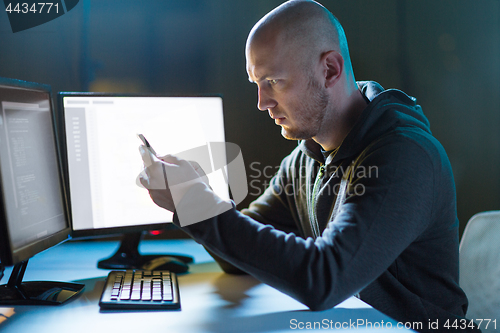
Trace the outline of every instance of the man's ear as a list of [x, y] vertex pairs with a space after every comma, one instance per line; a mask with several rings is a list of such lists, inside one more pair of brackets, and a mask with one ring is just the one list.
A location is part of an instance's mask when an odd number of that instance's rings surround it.
[[324, 53], [321, 58], [322, 63], [325, 82], [325, 87], [331, 87], [339, 80], [342, 73], [344, 69], [344, 60], [340, 53], [336, 51], [332, 50]]

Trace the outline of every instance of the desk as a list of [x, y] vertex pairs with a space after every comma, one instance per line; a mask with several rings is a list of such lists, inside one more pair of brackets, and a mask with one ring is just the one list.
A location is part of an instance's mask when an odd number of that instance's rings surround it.
[[[41, 253], [30, 259], [25, 276], [24, 281], [34, 280], [71, 281], [85, 284], [85, 289], [79, 297], [61, 306], [21, 306], [0, 308], [0, 333], [55, 333], [142, 332], [150, 332], [154, 329], [169, 333], [214, 332], [284, 332], [299, 331], [315, 323], [320, 332], [344, 324], [344, 328], [349, 325], [357, 325], [358, 319], [370, 322], [377, 328], [382, 324], [396, 328], [397, 322], [353, 297], [329, 310], [318, 312], [309, 311], [304, 305], [249, 276], [233, 276], [222, 273], [218, 266], [201, 246], [190, 240], [150, 240], [141, 242], [141, 253], [156, 253], [173, 252], [191, 255], [195, 258], [195, 263], [191, 265], [190, 273], [179, 276], [181, 303], [182, 311], [128, 312], [101, 312], [98, 305], [101, 293], [108, 271], [96, 268], [97, 261], [110, 255], [117, 249], [118, 242], [109, 241], [67, 242]], [[387, 329], [371, 329], [365, 325], [358, 325], [357, 330], [364, 332], [378, 332], [395, 331]], [[11, 271], [7, 269], [1, 283], [6, 283]]]

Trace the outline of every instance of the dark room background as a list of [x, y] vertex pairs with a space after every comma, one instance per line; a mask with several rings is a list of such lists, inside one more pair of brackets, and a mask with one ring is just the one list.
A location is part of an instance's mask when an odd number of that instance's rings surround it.
[[[245, 69], [244, 46], [248, 32], [258, 19], [282, 2], [277, 0], [144, 0], [81, 0], [75, 8], [56, 20], [22, 32], [12, 33], [5, 11], [0, 14], [0, 76], [50, 84], [54, 91], [93, 91], [186, 94], [220, 93], [224, 96], [226, 139], [242, 147], [249, 181], [255, 180], [243, 207], [260, 192], [271, 172], [262, 173], [266, 166], [275, 167], [297, 144], [281, 137], [280, 130], [265, 112], [257, 111], [256, 87], [248, 82]], [[323, 4], [337, 16], [345, 28], [357, 80], [376, 80], [386, 88], [398, 88], [417, 98], [431, 124], [431, 129], [447, 150], [453, 169], [457, 188], [458, 212], [462, 230], [470, 217], [479, 211], [500, 209], [500, 0], [323, 0]]]

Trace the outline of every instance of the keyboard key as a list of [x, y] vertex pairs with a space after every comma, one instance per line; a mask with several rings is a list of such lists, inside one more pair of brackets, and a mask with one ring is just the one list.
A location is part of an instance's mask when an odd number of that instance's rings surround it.
[[171, 292], [169, 291], [165, 292], [164, 290], [163, 296], [163, 300], [166, 301], [171, 301], [173, 300], [173, 296]]
[[120, 296], [120, 299], [123, 300], [130, 300], [130, 294], [131, 296], [130, 290], [128, 293], [124, 293], [122, 292]]

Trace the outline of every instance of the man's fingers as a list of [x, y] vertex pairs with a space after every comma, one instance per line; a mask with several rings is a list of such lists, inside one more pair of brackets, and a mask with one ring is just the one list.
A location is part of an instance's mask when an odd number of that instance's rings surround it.
[[174, 155], [169, 155], [171, 154], [160, 157], [158, 157], [160, 160], [166, 163], [173, 164], [181, 166], [186, 165], [184, 164], [189, 163], [185, 160], [181, 159]]
[[189, 161], [189, 162], [195, 170], [197, 169], [201, 169], [202, 171], [202, 169], [198, 162], [194, 161]]
[[140, 145], [142, 146], [139, 146], [139, 151], [140, 153], [145, 166], [149, 166], [155, 162], [155, 160], [158, 160], [156, 156], [146, 147], [144, 145]]
[[149, 184], [149, 179], [144, 169], [137, 177], [136, 179], [136, 183], [139, 187], [143, 187], [147, 189]]

